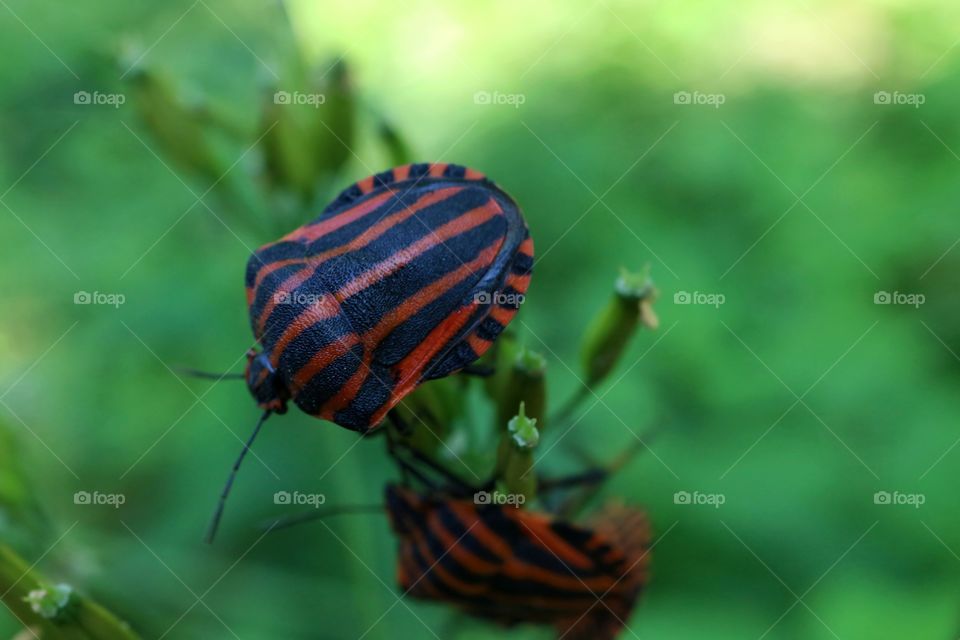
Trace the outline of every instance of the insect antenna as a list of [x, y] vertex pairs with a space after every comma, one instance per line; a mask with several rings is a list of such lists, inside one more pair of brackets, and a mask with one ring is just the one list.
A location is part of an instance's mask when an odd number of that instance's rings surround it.
[[245, 379], [245, 375], [241, 373], [225, 373], [221, 374], [213, 372], [208, 372], [186, 367], [176, 367], [175, 372], [191, 377], [206, 379], [220, 380], [227, 379]]
[[226, 502], [238, 471], [247, 453], [250, 449], [260, 430], [265, 421], [271, 414], [272, 410], [266, 410], [259, 419], [252, 433], [235, 462], [225, 485], [222, 491], [214, 514], [204, 539], [208, 544], [212, 543], [218, 529], [220, 521], [222, 517]]
[[368, 505], [346, 505], [321, 509], [317, 509], [306, 512], [293, 514], [264, 522], [260, 529], [266, 531], [274, 531], [309, 522], [344, 515], [369, 514], [381, 514], [386, 513], [385, 506], [381, 504], [370, 504]]

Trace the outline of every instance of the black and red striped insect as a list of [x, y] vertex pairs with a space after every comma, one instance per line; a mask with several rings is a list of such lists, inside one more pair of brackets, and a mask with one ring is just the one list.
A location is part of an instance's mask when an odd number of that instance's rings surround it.
[[366, 178], [344, 190], [320, 217], [256, 251], [247, 264], [246, 283], [251, 325], [263, 352], [250, 354], [246, 381], [262, 409], [283, 413], [289, 400], [309, 414], [364, 433], [379, 426], [387, 412], [422, 382], [461, 370], [481, 356], [515, 315], [529, 284], [534, 247], [517, 204], [481, 173], [455, 164], [404, 165]]
[[603, 509], [582, 527], [549, 515], [498, 504], [477, 504], [474, 499], [419, 493], [403, 486], [387, 487], [387, 507], [392, 527], [399, 539], [397, 580], [405, 595], [450, 604], [471, 615], [509, 626], [520, 623], [552, 624], [561, 637], [576, 640], [601, 640], [615, 638], [627, 621], [648, 577], [650, 530], [646, 516], [640, 511], [622, 506]]
[[208, 537], [212, 538], [237, 469], [267, 416], [285, 412], [290, 399], [305, 413], [366, 434], [378, 427], [388, 412], [421, 383], [458, 372], [479, 358], [514, 317], [528, 287], [533, 263], [533, 244], [517, 203], [481, 173], [452, 163], [403, 165], [368, 177], [345, 189], [317, 218], [256, 251], [247, 264], [246, 291], [252, 329], [262, 351], [250, 351], [245, 377], [251, 393], [264, 412], [238, 460], [222, 494]]

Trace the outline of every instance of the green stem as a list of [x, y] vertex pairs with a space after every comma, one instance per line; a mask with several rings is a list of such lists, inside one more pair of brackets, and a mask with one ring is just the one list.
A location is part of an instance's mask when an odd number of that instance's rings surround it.
[[31, 628], [40, 631], [40, 637], [44, 640], [139, 640], [139, 636], [131, 630], [129, 626], [97, 603], [73, 591], [67, 604], [54, 618], [46, 618], [35, 612], [25, 599], [31, 591], [51, 588], [52, 583], [40, 575], [8, 546], [0, 544], [0, 599], [21, 622]]
[[40, 619], [32, 611], [29, 604], [23, 600], [29, 591], [37, 586], [37, 582], [29, 580], [27, 576], [29, 567], [23, 560], [14, 554], [8, 547], [0, 545], [0, 594], [3, 594], [2, 601], [15, 617], [26, 626], [35, 626], [44, 631], [44, 638], [51, 625], [48, 621]]

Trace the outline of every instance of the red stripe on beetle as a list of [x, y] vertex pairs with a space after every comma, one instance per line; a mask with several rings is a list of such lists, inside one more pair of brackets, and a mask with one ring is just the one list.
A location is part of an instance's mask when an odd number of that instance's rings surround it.
[[396, 213], [382, 219], [350, 242], [306, 259], [307, 268], [291, 275], [275, 289], [273, 298], [266, 303], [258, 319], [258, 328], [262, 332], [267, 320], [278, 302], [278, 294], [282, 292], [291, 292], [315, 274], [322, 264], [331, 259], [366, 246], [389, 231], [393, 227], [428, 207], [442, 202], [452, 197], [461, 191], [463, 187], [451, 187], [430, 192], [411, 205]]
[[[363, 335], [360, 341], [364, 346], [365, 354], [360, 367], [338, 393], [321, 408], [317, 415], [328, 419], [352, 402], [370, 374], [373, 355], [378, 344], [404, 322], [480, 269], [491, 263], [499, 248], [498, 244], [485, 249], [478, 257], [449, 273], [418, 291], [390, 312], [373, 328]], [[297, 375], [297, 380], [304, 380], [303, 384], [319, 371], [311, 367], [310, 371], [301, 370]]]
[[[294, 240], [312, 242], [329, 233], [372, 213], [395, 192], [389, 191], [374, 197], [368, 203], [363, 203], [316, 224], [301, 228], [302, 234], [298, 235], [294, 232], [285, 236], [284, 240]], [[264, 266], [259, 270], [252, 288], [257, 289], [263, 281], [266, 276], [280, 268], [293, 264], [308, 264], [324, 256], [329, 251], [319, 255], [300, 258], [293, 258], [274, 261]], [[435, 191], [427, 194], [411, 205], [407, 206], [404, 210], [416, 212], [428, 205], [439, 203], [442, 199], [434, 199], [436, 194], [454, 195], [460, 188], [453, 191], [449, 188]], [[307, 228], [314, 230], [310, 235], [306, 233]], [[339, 248], [351, 246], [348, 244]]]
[[[258, 253], [273, 246], [285, 242], [313, 242], [321, 237], [363, 217], [373, 212], [393, 195], [393, 191], [387, 191], [342, 212], [314, 223], [300, 227], [284, 236], [278, 241], [266, 244], [258, 249]], [[292, 258], [274, 261], [262, 266], [257, 273], [253, 287], [254, 291], [258, 288], [265, 277], [274, 271], [287, 265], [306, 262], [309, 258]]]
[[[271, 357], [275, 367], [288, 344], [315, 323], [332, 317], [325, 314], [311, 315], [311, 310], [328, 297], [334, 299], [339, 310], [339, 303], [356, 294], [402, 268], [407, 263], [432, 248], [457, 235], [469, 231], [497, 215], [502, 215], [502, 211], [497, 203], [491, 199], [485, 204], [467, 212], [440, 227], [435, 231], [369, 268], [329, 296], [324, 296], [300, 316], [294, 320], [274, 346]], [[315, 322], [309, 321], [315, 317]]]
[[393, 274], [416, 257], [458, 235], [465, 233], [499, 215], [503, 215], [502, 208], [491, 198], [483, 205], [469, 211], [439, 227], [434, 231], [408, 246], [398, 251], [388, 258], [379, 262], [339, 290], [336, 295], [342, 300]]
[[374, 176], [371, 175], [361, 180], [356, 183], [358, 187], [363, 194], [366, 194], [373, 190], [374, 180]]
[[372, 417], [371, 424], [376, 425], [385, 417], [386, 413], [419, 384], [421, 375], [433, 356], [446, 344], [459, 334], [471, 317], [477, 305], [471, 304], [460, 307], [428, 334], [427, 338], [399, 363], [392, 368], [394, 375], [398, 382], [389, 399]]
[[388, 188], [384, 193], [378, 194], [367, 200], [329, 218], [323, 219], [314, 224], [303, 226], [283, 237], [280, 241], [304, 241], [311, 242], [356, 220], [374, 211], [396, 194]]

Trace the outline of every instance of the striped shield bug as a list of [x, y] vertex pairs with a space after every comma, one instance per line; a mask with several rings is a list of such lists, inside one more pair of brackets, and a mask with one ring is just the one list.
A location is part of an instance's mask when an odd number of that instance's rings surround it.
[[263, 351], [250, 354], [247, 376], [248, 387], [262, 409], [282, 413], [290, 399], [306, 413], [364, 433], [377, 427], [388, 411], [424, 381], [458, 372], [481, 356], [515, 315], [529, 284], [534, 247], [517, 204], [481, 173], [454, 164], [408, 164], [365, 178], [343, 191], [318, 218], [256, 251], [247, 264], [246, 287], [252, 329]]
[[[537, 477], [539, 497], [580, 488], [580, 495], [560, 502], [544, 501], [547, 511], [522, 508], [511, 496], [498, 493], [495, 478], [474, 487], [432, 459], [388, 438], [389, 453], [404, 473], [405, 483], [386, 486], [385, 509], [398, 542], [397, 579], [403, 595], [448, 604], [470, 615], [507, 626], [529, 623], [553, 626], [560, 637], [578, 640], [613, 640], [624, 627], [647, 581], [651, 535], [648, 519], [643, 511], [620, 505], [606, 505], [582, 523], [574, 523], [571, 516], [641, 449], [633, 445], [604, 466], [557, 478]], [[319, 519], [348, 514], [384, 512], [382, 504], [328, 508], [276, 519], [267, 525], [269, 531]]]
[[[572, 521], [573, 514], [600, 490], [604, 482], [647, 446], [641, 442], [626, 448], [604, 466], [591, 468], [582, 473], [551, 479], [534, 474], [535, 492], [547, 511], [524, 508], [525, 494], [504, 494], [496, 475], [478, 487], [470, 485], [442, 465], [401, 441], [393, 442], [388, 431], [389, 451], [408, 481], [403, 485], [389, 485], [386, 490], [386, 503], [391, 525], [399, 540], [397, 568], [398, 583], [405, 595], [450, 604], [466, 613], [508, 626], [524, 622], [554, 625], [559, 637], [586, 640], [615, 638], [626, 623], [647, 579], [651, 531], [645, 514], [641, 510], [609, 504], [580, 525]], [[556, 493], [578, 488], [582, 490], [557, 503]], [[411, 480], [425, 487], [425, 491], [411, 489]]]
[[305, 413], [366, 434], [376, 429], [390, 410], [421, 383], [464, 370], [487, 350], [517, 312], [529, 285], [533, 261], [533, 243], [516, 202], [480, 172], [454, 164], [426, 163], [400, 166], [362, 179], [341, 192], [319, 217], [255, 251], [246, 265], [246, 292], [251, 325], [260, 349], [249, 352], [245, 377], [249, 390], [264, 413], [236, 462], [222, 494], [207, 537], [213, 537], [235, 474], [262, 424], [273, 413], [285, 413], [291, 400]]
[[409, 488], [393, 485], [387, 487], [387, 507], [391, 524], [399, 540], [397, 568], [398, 583], [405, 595], [449, 604], [469, 614], [509, 626], [522, 623], [552, 624], [561, 637], [577, 640], [613, 639], [622, 630], [648, 578], [650, 531], [645, 513], [628, 507], [607, 507], [582, 526], [545, 514], [480, 499], [417, 493]]
[[[415, 489], [408, 484], [386, 486], [385, 510], [398, 541], [397, 582], [404, 595], [453, 606], [462, 612], [506, 626], [527, 623], [553, 626], [560, 637], [576, 640], [612, 640], [623, 629], [647, 581], [651, 539], [650, 526], [644, 511], [616, 504], [606, 505], [582, 523], [573, 523], [566, 508], [545, 512], [521, 508], [497, 494], [491, 481], [479, 489], [466, 484], [432, 461], [420, 458], [407, 462], [396, 448], [391, 453], [402, 469], [427, 489]], [[623, 458], [604, 468], [595, 468], [575, 475], [551, 479], [539, 478], [540, 495], [580, 487], [590, 496], [621, 464]], [[315, 510], [278, 519], [265, 525], [271, 531], [319, 519], [359, 513], [383, 513], [385, 505], [358, 505]], [[427, 467], [447, 480], [442, 488], [422, 473]]]

